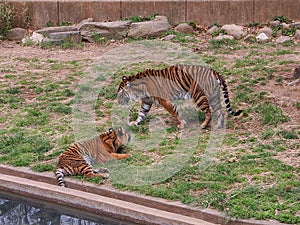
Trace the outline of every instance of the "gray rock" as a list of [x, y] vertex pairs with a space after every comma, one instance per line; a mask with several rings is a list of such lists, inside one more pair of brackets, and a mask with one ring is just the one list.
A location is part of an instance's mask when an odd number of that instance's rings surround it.
[[78, 30], [79, 30], [81, 26], [85, 23], [91, 22], [95, 22], [93, 20], [93, 18], [88, 18], [83, 20], [78, 24], [76, 26]]
[[187, 23], [183, 23], [178, 25], [173, 29], [177, 32], [178, 32], [186, 34], [193, 34], [194, 32], [193, 27], [187, 24]]
[[276, 39], [276, 43], [281, 44], [282, 44], [291, 40], [291, 37], [287, 36], [281, 36]]
[[75, 26], [60, 26], [58, 27], [49, 27], [37, 30], [34, 32], [41, 34], [46, 37], [51, 33], [63, 32], [78, 31], [78, 28]]
[[291, 24], [291, 27], [295, 28], [299, 28], [300, 30], [300, 22], [295, 22]]
[[185, 36], [184, 39], [188, 41], [192, 41], [196, 39], [195, 38], [191, 36]]
[[[34, 44], [41, 44], [44, 38], [45, 38], [42, 34], [35, 32], [33, 32], [32, 36], [27, 39], [27, 40], [32, 42]], [[23, 39], [22, 41], [23, 43], [27, 41]]]
[[300, 77], [300, 67], [296, 67], [293, 73], [293, 78], [295, 79], [299, 79]]
[[266, 42], [270, 39], [269, 38], [265, 33], [260, 33], [256, 38], [257, 41], [260, 42]]
[[300, 31], [298, 28], [295, 32], [295, 35], [294, 36], [296, 40], [300, 40]]
[[224, 40], [225, 39], [234, 40], [234, 37], [231, 35], [223, 35], [222, 34], [218, 35], [219, 36], [212, 38], [215, 40]]
[[215, 25], [213, 26], [209, 29], [208, 28], [207, 33], [212, 34], [220, 29], [218, 26]]
[[49, 39], [55, 40], [59, 40], [64, 41], [68, 40], [72, 42], [79, 43], [81, 43], [81, 36], [80, 31], [68, 31], [66, 32], [62, 32], [50, 33], [48, 36]]
[[11, 29], [7, 32], [6, 37], [8, 40], [15, 41], [21, 41], [25, 36], [27, 31], [25, 30], [27, 29], [19, 28], [15, 28]]
[[95, 35], [98, 35], [100, 39], [101, 38], [108, 38], [106, 39], [113, 38], [119, 39], [125, 37], [126, 37], [129, 26], [129, 22], [127, 21], [114, 21], [112, 22], [89, 22], [83, 23], [78, 27], [81, 33], [83, 39], [88, 41], [93, 42], [94, 40]]
[[232, 36], [237, 39], [241, 38], [245, 36], [246, 36], [246, 32], [243, 31], [243, 26], [241, 26], [233, 24], [229, 24], [222, 26], [222, 28], [221, 29], [225, 31], [227, 34]]
[[171, 34], [166, 36], [162, 39], [164, 40], [168, 40], [166, 41], [174, 39], [176, 36], [177, 35]]
[[60, 39], [53, 39], [46, 37], [42, 40], [41, 44], [44, 45], [60, 46], [61, 45], [64, 43], [64, 40]]
[[286, 23], [283, 23], [281, 24], [283, 29], [288, 30], [289, 29], [291, 25]]
[[132, 23], [128, 34], [129, 37], [137, 38], [138, 37], [156, 37], [161, 35], [165, 32], [170, 30], [171, 28], [171, 26], [168, 21], [167, 17], [163, 16], [156, 16], [154, 19], [154, 20], [142, 22]]
[[278, 20], [273, 21], [269, 22], [270, 27], [274, 28], [275, 27], [279, 26], [280, 25], [280, 21]]
[[273, 33], [273, 30], [271, 28], [267, 27], [264, 27], [260, 29], [258, 33], [258, 35], [262, 33], [263, 33], [269, 38], [271, 38]]

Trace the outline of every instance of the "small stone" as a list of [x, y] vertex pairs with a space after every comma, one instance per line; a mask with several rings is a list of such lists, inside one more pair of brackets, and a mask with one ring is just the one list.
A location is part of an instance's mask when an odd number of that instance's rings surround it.
[[258, 33], [259, 34], [263, 33], [269, 38], [271, 38], [272, 37], [273, 31], [271, 28], [267, 27], [264, 27], [260, 29]]
[[243, 37], [246, 36], [247, 32], [246, 34], [243, 30], [243, 26], [241, 26], [233, 24], [229, 24], [222, 26], [222, 28], [221, 29], [225, 31], [227, 34], [233, 36], [233, 37], [238, 39]]
[[257, 41], [260, 42], [266, 42], [270, 39], [268, 37], [265, 33], [260, 33], [256, 38]]
[[184, 38], [186, 39], [184, 40], [191, 41], [195, 40], [195, 38], [191, 36], [185, 36]]
[[281, 36], [276, 39], [276, 43], [281, 44], [282, 44], [291, 40], [292, 39], [288, 36]]
[[220, 28], [217, 26], [216, 25], [212, 26], [208, 31], [207, 29], [207, 33], [212, 34], [215, 32], [217, 32]]
[[300, 22], [295, 22], [291, 24], [291, 27], [294, 28], [299, 28], [300, 30]]
[[300, 31], [298, 28], [295, 32], [295, 35], [294, 36], [296, 40], [300, 40]]
[[296, 67], [293, 73], [293, 78], [295, 79], [299, 79], [300, 77], [300, 66], [298, 67]]
[[178, 25], [173, 29], [177, 32], [178, 32], [186, 34], [193, 34], [194, 31], [192, 26], [191, 26], [186, 23], [182, 23]]
[[168, 40], [166, 41], [174, 39], [176, 36], [177, 35], [171, 34], [166, 36], [162, 39], [164, 40]]
[[30, 38], [30, 42], [31, 40], [33, 44], [41, 44], [44, 38], [45, 38], [42, 34], [35, 32], [34, 31], [31, 37]]
[[288, 30], [290, 28], [290, 24], [282, 23], [282, 25], [281, 23], [282, 27], [284, 30]]
[[7, 32], [6, 37], [8, 40], [15, 41], [21, 41], [25, 36], [27, 31], [25, 30], [27, 29], [19, 28], [15, 28], [11, 29]]
[[269, 22], [270, 27], [274, 28], [275, 27], [279, 26], [280, 25], [280, 21], [278, 20], [273, 21]]
[[234, 40], [234, 37], [230, 35], [223, 35], [221, 34], [216, 37], [212, 39], [217, 40], [224, 40], [225, 39]]

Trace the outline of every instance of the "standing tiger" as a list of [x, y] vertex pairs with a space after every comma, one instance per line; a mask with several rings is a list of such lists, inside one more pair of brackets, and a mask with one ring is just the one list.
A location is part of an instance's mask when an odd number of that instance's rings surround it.
[[98, 163], [105, 162], [111, 159], [125, 159], [131, 155], [123, 153], [124, 145], [130, 140], [130, 136], [128, 132], [120, 127], [121, 128], [113, 130], [112, 128], [107, 132], [101, 134], [93, 139], [84, 142], [78, 143], [73, 144], [60, 155], [58, 165], [57, 165], [55, 174], [59, 186], [65, 187], [64, 176], [67, 175], [73, 175], [80, 174], [87, 178], [96, 177], [109, 178], [109, 170], [105, 168], [101, 168], [97, 170], [93, 169], [92, 165]]
[[186, 123], [182, 118], [175, 105], [172, 100], [188, 99], [192, 98], [198, 109], [202, 110], [205, 114], [205, 120], [200, 126], [201, 129], [205, 128], [212, 118], [210, 107], [216, 113], [218, 120], [217, 128], [222, 128], [224, 124], [224, 114], [221, 109], [220, 88], [222, 89], [227, 110], [231, 115], [236, 116], [240, 115], [242, 110], [235, 112], [231, 109], [226, 82], [223, 77], [217, 72], [212, 69], [203, 66], [185, 65], [174, 65], [161, 70], [148, 69], [144, 71], [128, 77], [124, 76], [123, 77], [118, 89], [117, 99], [119, 104], [126, 105], [130, 101], [134, 101], [138, 99], [142, 100], [140, 112], [136, 121], [129, 123], [132, 125], [138, 125], [144, 120], [152, 105], [155, 101], [164, 107], [178, 122], [178, 128], [183, 128]]

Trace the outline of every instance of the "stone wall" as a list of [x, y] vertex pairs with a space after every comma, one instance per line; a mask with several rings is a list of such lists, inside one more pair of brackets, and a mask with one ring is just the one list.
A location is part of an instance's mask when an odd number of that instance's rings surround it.
[[78, 23], [84, 19], [88, 18], [92, 18], [96, 21], [114, 21], [137, 15], [146, 16], [154, 14], [167, 16], [173, 24], [177, 24], [181, 22], [193, 22], [203, 25], [211, 25], [215, 23], [224, 24], [246, 24], [254, 22], [264, 23], [273, 19], [274, 16], [283, 16], [293, 20], [300, 20], [300, 0], [80, 0], [39, 0], [35, 1], [31, 0], [8, 0], [19, 14], [15, 19], [15, 26], [24, 26], [24, 11], [26, 11], [26, 17], [30, 19], [30, 24], [34, 29], [44, 27], [50, 22], [55, 25], [64, 23], [65, 22]]

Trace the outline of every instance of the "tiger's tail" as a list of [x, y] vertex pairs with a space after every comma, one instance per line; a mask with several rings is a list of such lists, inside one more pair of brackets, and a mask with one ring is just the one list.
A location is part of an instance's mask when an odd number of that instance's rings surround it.
[[65, 173], [64, 169], [60, 168], [58, 168], [55, 173], [55, 174], [57, 181], [58, 185], [62, 187], [66, 187], [65, 180], [64, 182]]
[[242, 110], [234, 111], [233, 110], [230, 105], [230, 102], [228, 92], [227, 86], [225, 81], [219, 74], [219, 78], [220, 84], [221, 85], [224, 98], [224, 100], [226, 107], [227, 110], [231, 115], [236, 116], [240, 115], [242, 112]]

